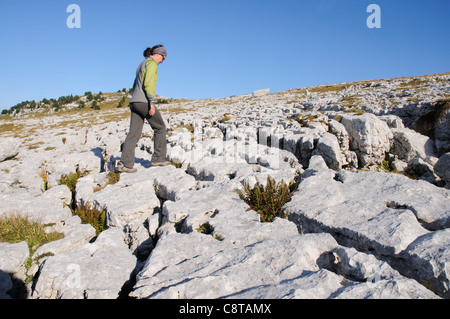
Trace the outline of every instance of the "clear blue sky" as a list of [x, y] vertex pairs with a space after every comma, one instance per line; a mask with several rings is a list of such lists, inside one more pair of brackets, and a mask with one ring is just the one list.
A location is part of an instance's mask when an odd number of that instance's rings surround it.
[[[157, 94], [167, 97], [196, 99], [246, 94], [259, 89], [270, 88], [272, 92], [313, 85], [372, 79], [450, 72], [450, 0], [198, 0], [165, 0], [161, 1], [139, 0], [120, 1], [116, 0], [0, 0], [0, 109], [8, 108], [24, 100], [39, 100], [73, 94], [83, 95], [85, 91], [100, 92], [114, 92], [119, 89], [132, 87], [137, 66], [143, 59], [142, 53], [146, 47], [162, 43], [169, 50], [167, 59], [159, 68]], [[374, 3], [381, 7], [381, 29], [368, 29], [366, 22], [370, 14], [366, 12], [368, 5]], [[81, 28], [68, 29], [66, 21], [71, 13], [66, 12], [68, 5], [74, 3], [81, 7]]]

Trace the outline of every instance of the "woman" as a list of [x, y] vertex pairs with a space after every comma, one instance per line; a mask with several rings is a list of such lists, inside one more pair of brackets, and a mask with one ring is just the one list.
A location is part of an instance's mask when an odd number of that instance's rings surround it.
[[117, 172], [124, 172], [131, 173], [136, 172], [136, 168], [133, 168], [135, 159], [135, 148], [142, 132], [144, 121], [146, 118], [154, 132], [154, 151], [151, 163], [154, 166], [165, 166], [171, 163], [166, 160], [166, 127], [163, 119], [159, 111], [155, 105], [155, 96], [157, 77], [158, 65], [162, 63], [168, 55], [163, 45], [157, 45], [151, 48], [147, 48], [144, 52], [145, 59], [138, 67], [135, 80], [133, 87], [133, 95], [130, 101], [131, 118], [130, 121], [130, 130], [122, 146], [122, 156], [117, 168]]

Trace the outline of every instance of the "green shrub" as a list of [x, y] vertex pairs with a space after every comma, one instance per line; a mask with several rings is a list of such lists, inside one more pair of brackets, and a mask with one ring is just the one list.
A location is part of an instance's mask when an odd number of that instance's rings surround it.
[[172, 160], [171, 159], [171, 164], [177, 168], [182, 168], [182, 166], [184, 163], [184, 161], [180, 163], [179, 162], [175, 162]]
[[120, 172], [118, 172], [110, 171], [107, 175], [107, 185], [114, 184], [115, 184], [120, 181]]
[[381, 171], [388, 172], [388, 173], [392, 171], [390, 166], [390, 162], [387, 160], [383, 160], [381, 165], [376, 169], [379, 171]]
[[91, 109], [96, 110], [100, 110], [100, 106], [97, 104], [97, 100], [94, 100], [91, 105]]
[[272, 222], [276, 216], [280, 216], [283, 205], [291, 199], [292, 194], [297, 188], [297, 184], [294, 183], [288, 184], [283, 181], [276, 183], [274, 179], [268, 176], [266, 186], [257, 186], [252, 189], [246, 184], [244, 186], [244, 190], [236, 190], [240, 198], [244, 200], [250, 207], [252, 209], [259, 213], [261, 222]]
[[104, 209], [100, 210], [93, 208], [89, 206], [79, 206], [74, 209], [73, 214], [79, 216], [83, 224], [89, 224], [93, 226], [96, 231], [97, 236], [103, 231], [107, 228], [106, 223], [106, 213]]
[[115, 184], [120, 181], [120, 172], [118, 172], [110, 171], [107, 175], [107, 181], [105, 185], [99, 185], [95, 187], [94, 188], [94, 192], [96, 192], [100, 191], [106, 187], [108, 185]]
[[65, 174], [60, 177], [59, 184], [68, 186], [71, 192], [74, 192], [78, 179], [88, 174], [88, 172], [82, 173], [77, 169], [77, 170], [75, 173], [71, 172], [69, 174]]
[[122, 108], [126, 101], [126, 97], [124, 96], [119, 102], [117, 106], [117, 108]]
[[156, 101], [157, 104], [170, 104], [172, 102], [171, 99], [159, 98]]
[[[73, 200], [70, 206], [73, 215], [76, 215], [80, 217], [83, 224], [90, 224], [95, 228], [97, 237], [106, 228], [106, 212], [103, 210], [98, 210], [89, 206], [84, 206], [76, 205]], [[74, 193], [78, 179], [88, 174], [88, 172], [82, 173], [78, 170], [75, 173], [71, 172], [67, 174], [62, 175], [59, 181], [60, 185], [61, 184], [67, 185], [71, 192]], [[108, 180], [108, 184], [113, 184], [119, 181], [121, 174], [112, 172], [107, 175]]]
[[205, 234], [212, 234], [214, 230], [214, 229], [209, 223], [205, 223], [201, 225], [197, 228], [198, 233], [199, 232]]

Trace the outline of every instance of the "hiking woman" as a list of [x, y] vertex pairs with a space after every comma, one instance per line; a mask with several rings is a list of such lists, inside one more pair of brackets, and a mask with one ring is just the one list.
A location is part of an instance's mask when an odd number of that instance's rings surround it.
[[166, 127], [163, 119], [159, 111], [155, 105], [155, 95], [157, 79], [158, 65], [162, 63], [166, 59], [167, 55], [166, 49], [161, 45], [157, 45], [151, 48], [147, 48], [144, 52], [145, 61], [141, 62], [137, 70], [135, 81], [133, 87], [133, 94], [130, 103], [131, 116], [130, 121], [130, 129], [126, 138], [121, 148], [122, 154], [116, 171], [132, 173], [137, 171], [134, 167], [135, 155], [135, 147], [140, 138], [142, 131], [145, 118], [150, 125], [154, 132], [154, 150], [151, 163], [154, 166], [165, 166], [171, 163], [166, 160]]

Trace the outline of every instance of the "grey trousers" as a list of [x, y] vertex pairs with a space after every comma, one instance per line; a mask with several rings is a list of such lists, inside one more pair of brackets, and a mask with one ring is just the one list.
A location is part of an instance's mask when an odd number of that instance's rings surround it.
[[166, 153], [167, 149], [166, 140], [166, 126], [158, 108], [153, 116], [149, 116], [149, 104], [137, 102], [138, 103], [130, 103], [131, 116], [130, 121], [130, 128], [125, 140], [121, 146], [122, 153], [120, 162], [127, 168], [133, 168], [135, 159], [135, 151], [136, 145], [139, 140], [140, 139], [145, 119], [147, 120], [154, 132], [154, 152], [152, 158], [152, 163], [161, 162], [166, 161]]

